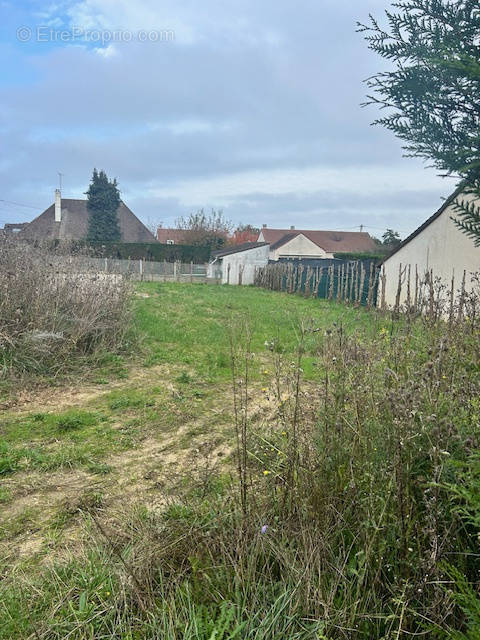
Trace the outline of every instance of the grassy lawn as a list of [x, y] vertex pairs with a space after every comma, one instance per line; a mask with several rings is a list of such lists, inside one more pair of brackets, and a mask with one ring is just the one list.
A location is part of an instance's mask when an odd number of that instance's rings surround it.
[[[397, 640], [419, 634], [427, 638], [456, 637], [461, 640], [478, 637], [472, 576], [478, 569], [478, 459], [474, 453], [480, 432], [478, 328], [469, 320], [457, 327], [406, 321], [329, 302], [251, 288], [193, 284], [145, 283], [137, 285], [133, 305], [138, 347], [128, 356], [106, 355], [78, 384], [67, 380], [15, 395], [0, 424], [0, 640], [27, 638], [92, 640], [96, 638], [218, 640], [234, 638], [317, 640]], [[230, 345], [236, 357], [234, 410]]]
[[[353, 309], [323, 300], [302, 298], [284, 293], [271, 292], [250, 287], [236, 287], [205, 285], [188, 285], [144, 283], [139, 286], [139, 291], [152, 296], [146, 300], [139, 298], [137, 320], [147, 353], [145, 361], [146, 366], [162, 363], [182, 365], [196, 376], [209, 381], [230, 378], [230, 357], [229, 336], [231, 331], [238, 332], [244, 320], [248, 321], [252, 334], [252, 351], [257, 354], [265, 353], [265, 341], [275, 341], [279, 350], [292, 354], [296, 347], [299, 324], [303, 321], [312, 323], [322, 329], [331, 328], [334, 323], [341, 323], [348, 334], [354, 331], [373, 332], [376, 328], [376, 316], [370, 315], [362, 309]], [[313, 375], [313, 369], [310, 365], [314, 356], [313, 349], [306, 353], [304, 364], [308, 375]]]
[[[73, 497], [99, 492], [104, 504], [118, 505], [126, 484], [136, 488], [135, 499], [142, 500], [160, 476], [171, 476], [169, 469], [176, 466], [175, 457], [211, 442], [228, 457], [233, 439], [229, 335], [247, 322], [252, 330], [252, 349], [256, 354], [251, 371], [261, 400], [260, 388], [271, 373], [265, 370], [266, 341], [275, 341], [277, 350], [293, 354], [296, 345], [298, 325], [304, 318], [324, 329], [341, 322], [346, 332], [372, 330], [371, 318], [364, 312], [309, 299], [304, 299], [255, 289], [203, 285], [142, 283], [138, 285], [135, 301], [135, 324], [139, 339], [138, 351], [129, 361], [124, 357], [106, 357], [81, 386], [62, 388], [57, 381], [52, 389], [42, 389], [22, 404], [2, 413], [0, 429], [0, 502], [4, 510], [0, 525], [0, 539], [6, 569], [13, 569], [17, 552], [26, 546], [28, 561], [29, 539], [34, 532], [36, 538], [35, 552], [42, 556], [50, 551], [48, 535], [53, 521], [58, 532], [58, 516]], [[311, 365], [316, 356], [313, 346], [303, 357], [306, 376], [314, 378], [319, 372]], [[168, 464], [164, 466], [158, 458], [168, 450]], [[72, 534], [72, 519], [66, 519], [67, 537]], [[155, 475], [155, 482], [145, 482], [142, 476]]]

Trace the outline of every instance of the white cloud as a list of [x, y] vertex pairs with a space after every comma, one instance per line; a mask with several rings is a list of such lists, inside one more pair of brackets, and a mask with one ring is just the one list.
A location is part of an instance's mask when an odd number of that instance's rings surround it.
[[[58, 169], [65, 173], [65, 188], [79, 196], [84, 192], [94, 165], [119, 178], [121, 187], [139, 216], [167, 219], [200, 206], [223, 206], [234, 218], [256, 223], [323, 225], [333, 218], [336, 227], [363, 223], [369, 206], [377, 222], [403, 229], [415, 226], [434, 210], [440, 195], [447, 195], [451, 187], [413, 160], [401, 160], [401, 147], [391, 134], [368, 125], [377, 114], [359, 108], [366, 90], [361, 81], [381, 66], [354, 29], [356, 19], [365, 19], [370, 9], [377, 14], [385, 0], [320, 0], [306, 0], [298, 6], [288, 0], [203, 0], [161, 0], [70, 0], [43, 7], [41, 20], [90, 30], [175, 30], [175, 41], [162, 43], [118, 42], [37, 45], [37, 49], [5, 48], [4, 59], [23, 66], [29, 74], [13, 71], [15, 84], [0, 84], [0, 131], [7, 161], [0, 168], [0, 187], [5, 199], [48, 206]], [[399, 196], [414, 191], [415, 197]]]
[[116, 56], [120, 55], [118, 49], [115, 45], [111, 44], [107, 45], [109, 46], [103, 47], [99, 47], [94, 49], [95, 52], [105, 58], [110, 58]]
[[311, 166], [304, 169], [283, 169], [264, 171], [247, 171], [209, 179], [182, 181], [172, 186], [150, 189], [149, 195], [164, 198], [175, 197], [187, 206], [200, 202], [216, 202], [225, 206], [234, 199], [245, 194], [253, 193], [272, 194], [278, 195], [296, 193], [300, 195], [328, 191], [339, 193], [347, 189], [349, 193], [357, 191], [361, 197], [366, 194], [384, 195], [388, 207], [395, 203], [388, 202], [388, 194], [401, 192], [407, 181], [418, 189], [430, 192], [440, 187], [440, 180], [433, 171], [424, 170], [417, 181], [412, 181], [411, 168], [406, 166], [386, 167], [349, 167], [333, 169], [322, 166]]

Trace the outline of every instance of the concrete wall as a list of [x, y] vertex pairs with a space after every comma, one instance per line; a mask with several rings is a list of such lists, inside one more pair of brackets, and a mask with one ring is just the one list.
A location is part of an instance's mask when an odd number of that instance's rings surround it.
[[277, 260], [281, 257], [292, 258], [333, 258], [333, 254], [328, 253], [318, 246], [305, 236], [303, 234], [299, 234], [283, 245], [276, 249], [270, 252], [270, 260]]
[[[240, 271], [243, 269], [241, 281], [243, 285], [253, 284], [256, 267], [262, 267], [268, 264], [269, 254], [269, 245], [254, 248], [225, 256], [222, 259], [222, 283], [226, 284], [228, 279], [229, 284], [239, 284]], [[228, 276], [228, 269], [230, 265], [230, 272]]]
[[[467, 271], [467, 286], [469, 282], [468, 273], [480, 271], [480, 248], [475, 247], [474, 242], [457, 228], [451, 218], [455, 213], [451, 204], [435, 220], [384, 263], [386, 279], [385, 300], [388, 306], [394, 306], [398, 287], [400, 264], [404, 274], [401, 298], [400, 303], [406, 302], [406, 278], [408, 265], [411, 265], [411, 281], [414, 287], [415, 267], [421, 279], [427, 271], [432, 270], [434, 277], [439, 277], [450, 288], [453, 273], [455, 280], [455, 289], [460, 286], [464, 271]], [[378, 304], [382, 303], [379, 295]]]

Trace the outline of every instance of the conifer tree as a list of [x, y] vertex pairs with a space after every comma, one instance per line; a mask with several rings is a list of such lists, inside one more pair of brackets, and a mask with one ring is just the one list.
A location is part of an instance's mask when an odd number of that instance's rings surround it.
[[454, 221], [480, 247], [480, 0], [402, 0], [393, 3], [394, 11], [386, 11], [386, 26], [382, 27], [372, 15], [367, 25], [358, 23], [359, 31], [364, 32], [369, 48], [394, 65], [394, 69], [380, 72], [366, 81], [372, 91], [365, 104], [376, 104], [387, 113], [374, 121], [395, 133], [404, 143], [405, 155], [427, 159], [445, 176], [457, 176], [463, 188], [462, 193], [470, 196], [457, 198]]
[[87, 240], [93, 242], [116, 242], [121, 240], [121, 235], [117, 213], [121, 201], [116, 179], [110, 181], [103, 170], [99, 172], [94, 168], [91, 182], [86, 193], [87, 197], [87, 207], [89, 214], [89, 222]]

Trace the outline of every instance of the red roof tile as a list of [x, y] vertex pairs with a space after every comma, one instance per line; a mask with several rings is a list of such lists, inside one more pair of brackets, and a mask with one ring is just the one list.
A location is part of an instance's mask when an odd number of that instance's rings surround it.
[[286, 243], [281, 241], [285, 236], [289, 236], [287, 241], [300, 234], [302, 234], [324, 250], [329, 253], [367, 252], [377, 248], [373, 239], [367, 232], [358, 232], [340, 231], [276, 229], [262, 228], [261, 232], [265, 241], [272, 245], [280, 246]]
[[157, 240], [161, 243], [165, 244], [170, 243], [167, 241], [172, 241], [176, 244], [188, 244], [186, 237], [187, 231], [182, 229], [170, 228], [165, 228], [159, 227], [157, 230]]

